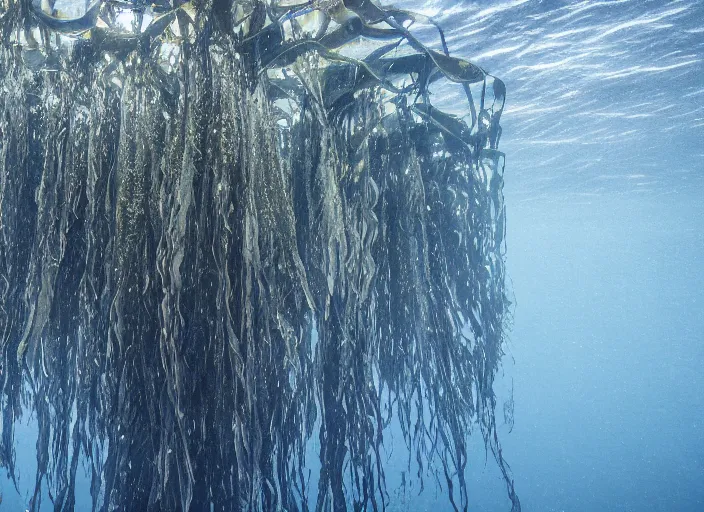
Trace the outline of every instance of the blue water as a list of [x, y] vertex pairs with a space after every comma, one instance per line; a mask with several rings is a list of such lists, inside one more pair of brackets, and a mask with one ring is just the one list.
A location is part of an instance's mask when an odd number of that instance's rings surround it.
[[[504, 80], [508, 91], [501, 145], [507, 156], [505, 195], [508, 213], [507, 265], [514, 302], [513, 326], [497, 390], [501, 403], [513, 386], [516, 425], [499, 429], [506, 459], [510, 462], [524, 511], [704, 511], [704, 204], [704, 2], [640, 0], [604, 1], [542, 1], [538, 0], [443, 2], [405, 2], [401, 6], [435, 16], [444, 28], [452, 53], [467, 57]], [[490, 455], [486, 462], [482, 444], [478, 442], [469, 476], [475, 511], [509, 510], [504, 485]], [[35, 434], [27, 417], [17, 435], [17, 460], [23, 469], [20, 496], [3, 480], [4, 505], [7, 510], [24, 510], [24, 494], [33, 484]], [[395, 501], [396, 509], [446, 511], [451, 507], [431, 489], [418, 498], [414, 494]], [[89, 505], [87, 482], [84, 493], [78, 492], [78, 511]]]
[[[454, 45], [507, 83], [508, 105], [503, 119], [502, 149], [507, 153], [506, 200], [508, 215], [507, 267], [515, 296], [515, 318], [505, 370], [515, 389], [515, 428], [502, 433], [504, 453], [513, 469], [524, 511], [704, 511], [704, 372], [704, 204], [704, 3], [695, 1], [635, 1], [599, 2], [515, 1], [456, 4], [446, 15]], [[483, 474], [486, 485], [477, 486], [478, 510], [509, 510], [489, 463]]]
[[[517, 300], [512, 345], [516, 416], [514, 432], [503, 437], [506, 454], [519, 482], [524, 510], [605, 511], [704, 511], [704, 439], [700, 434], [704, 423], [704, 378], [702, 374], [704, 319], [699, 312], [704, 304], [704, 271], [702, 267], [704, 207], [693, 197], [670, 202], [651, 196], [618, 196], [614, 193], [580, 205], [568, 200], [533, 203], [530, 208], [513, 205], [509, 268]], [[500, 509], [489, 504], [485, 510]]]

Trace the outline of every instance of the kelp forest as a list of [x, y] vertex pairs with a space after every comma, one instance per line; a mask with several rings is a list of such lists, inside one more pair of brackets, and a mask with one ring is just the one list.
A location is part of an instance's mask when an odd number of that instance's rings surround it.
[[[466, 482], [470, 436], [479, 436], [503, 475], [513, 512], [521, 509], [497, 436], [495, 378], [500, 368], [510, 306], [504, 285], [505, 221], [500, 120], [506, 93], [503, 81], [450, 52], [441, 27], [428, 17], [364, 0], [263, 1], [259, 0], [155, 0], [99, 0], [89, 5], [62, 0], [0, 0], [0, 464], [14, 486], [17, 482], [16, 423], [31, 416], [37, 424], [36, 474], [21, 474], [33, 489], [28, 508], [73, 511], [78, 492], [89, 493], [94, 511], [300, 511], [393, 510], [386, 447], [390, 425], [398, 423], [417, 490], [437, 482], [453, 510], [469, 510], [473, 501]], [[86, 471], [90, 489], [77, 489], [77, 476]]]

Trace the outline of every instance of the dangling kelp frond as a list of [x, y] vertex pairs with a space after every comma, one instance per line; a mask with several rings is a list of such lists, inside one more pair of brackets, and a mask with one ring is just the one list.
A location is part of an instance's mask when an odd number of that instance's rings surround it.
[[[431, 473], [444, 475], [451, 504], [466, 511], [469, 503], [464, 477], [468, 436], [477, 424], [505, 477], [514, 511], [521, 509], [497, 440], [492, 385], [501, 358], [505, 312], [503, 240], [505, 226], [499, 120], [505, 96], [503, 83], [470, 63], [449, 55], [442, 31], [425, 17], [365, 1], [309, 2], [298, 5], [210, 0], [179, 4], [103, 1], [81, 10], [70, 4], [5, 0], [0, 11], [0, 325], [2, 356], [2, 464], [15, 476], [13, 424], [27, 407], [36, 414], [39, 430], [33, 509], [38, 509], [46, 486], [56, 510], [73, 510], [79, 458], [90, 466], [92, 505], [99, 510], [380, 510], [388, 506], [383, 438], [393, 417], [398, 419], [421, 482]], [[310, 440], [319, 440], [320, 473], [317, 489], [311, 489]], [[426, 24], [436, 30], [439, 47], [427, 46], [413, 35], [414, 26]], [[461, 110], [447, 111], [434, 104], [454, 87], [463, 99]]]

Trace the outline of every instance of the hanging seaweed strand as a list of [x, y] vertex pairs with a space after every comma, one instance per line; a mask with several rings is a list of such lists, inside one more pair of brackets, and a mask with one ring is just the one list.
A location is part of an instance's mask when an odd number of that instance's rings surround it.
[[[182, 4], [100, 1], [71, 18], [29, 0], [0, 0], [0, 308], [1, 390], [0, 463], [16, 482], [14, 426], [22, 414], [33, 413], [38, 422], [37, 469], [30, 508], [37, 511], [48, 494], [56, 511], [74, 510], [79, 460], [88, 465], [94, 510], [317, 510], [385, 510], [391, 502], [385, 474], [385, 440], [392, 422], [399, 424], [419, 481], [439, 475], [454, 510], [468, 510], [471, 501], [465, 479], [469, 435], [477, 426], [503, 474], [514, 512], [521, 508], [497, 438], [493, 382], [501, 360], [507, 302], [504, 286], [503, 154], [498, 151], [504, 84], [473, 64], [450, 55], [441, 30], [427, 17], [361, 0], [284, 4], [229, 0], [196, 0]], [[459, 113], [435, 107], [441, 91], [458, 91], [466, 103]], [[440, 47], [427, 46], [413, 35], [415, 26], [435, 29]], [[309, 472], [312, 455], [319, 457], [319, 479]]]

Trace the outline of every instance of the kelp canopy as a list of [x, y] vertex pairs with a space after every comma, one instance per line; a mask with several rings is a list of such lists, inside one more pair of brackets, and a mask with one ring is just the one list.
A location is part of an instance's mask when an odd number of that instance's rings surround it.
[[[384, 510], [391, 502], [385, 479], [384, 435], [393, 419], [400, 424], [417, 480], [438, 476], [454, 508], [466, 510], [470, 501], [464, 478], [469, 433], [477, 426], [502, 471], [514, 511], [521, 509], [497, 437], [493, 383], [500, 361], [508, 303], [504, 287], [503, 155], [497, 150], [505, 91], [503, 83], [469, 62], [450, 56], [441, 29], [427, 18], [364, 0], [322, 0], [294, 5], [247, 0], [196, 0], [186, 4], [104, 1], [79, 9], [69, 5], [2, 0], [0, 28], [0, 338], [2, 353], [2, 463], [15, 480], [14, 425], [24, 409], [34, 411], [39, 427], [34, 510], [46, 488], [56, 510], [73, 510], [79, 459], [89, 466], [93, 507], [98, 510]], [[453, 86], [466, 98], [458, 115], [433, 105], [434, 90]], [[310, 477], [310, 440], [319, 441], [320, 478]], [[414, 34], [421, 30], [438, 40], [437, 48], [425, 46]]]

